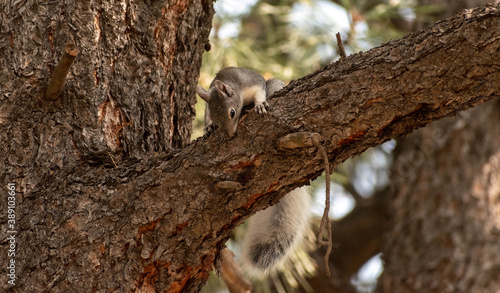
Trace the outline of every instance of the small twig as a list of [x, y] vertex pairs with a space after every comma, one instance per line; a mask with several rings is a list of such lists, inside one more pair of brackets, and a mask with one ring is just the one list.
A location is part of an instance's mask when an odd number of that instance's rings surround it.
[[65, 83], [66, 78], [70, 68], [73, 63], [76, 56], [79, 52], [78, 48], [72, 43], [68, 43], [65, 47], [65, 51], [63, 55], [57, 65], [52, 76], [45, 95], [46, 99], [51, 100], [56, 100], [59, 96]]
[[234, 259], [234, 254], [228, 249], [226, 248], [221, 251], [222, 259], [222, 276], [228, 288], [231, 293], [250, 293], [252, 288], [251, 283], [244, 277], [240, 267]]
[[118, 168], [118, 167], [114, 159], [110, 153], [108, 153], [108, 154], [112, 161], [115, 167]]
[[339, 53], [341, 57], [341, 60], [345, 59], [347, 57], [346, 54], [345, 50], [341, 37], [340, 33], [338, 32], [336, 35], [337, 42], [339, 49]]

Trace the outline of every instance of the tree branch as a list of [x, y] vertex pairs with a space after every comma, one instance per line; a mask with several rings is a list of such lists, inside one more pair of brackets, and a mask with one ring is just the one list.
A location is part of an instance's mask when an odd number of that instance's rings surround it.
[[65, 83], [68, 72], [76, 57], [79, 51], [72, 42], [65, 45], [65, 51], [62, 56], [55, 69], [48, 86], [45, 94], [45, 98], [49, 100], [56, 100], [61, 92]]
[[[179, 151], [155, 156], [139, 162], [123, 161], [115, 168], [85, 164], [69, 166], [46, 176], [41, 184], [26, 192], [23, 208], [32, 208], [33, 219], [44, 219], [37, 223], [26, 219], [23, 237], [32, 237], [32, 225], [36, 225], [36, 232], [47, 234], [47, 246], [57, 252], [58, 258], [47, 260], [47, 266], [39, 269], [34, 263], [32, 275], [54, 276], [52, 271], [63, 267], [65, 276], [59, 277], [54, 286], [78, 283], [83, 291], [94, 288], [119, 288], [123, 291], [194, 292], [201, 288], [232, 230], [250, 215], [276, 202], [291, 190], [319, 176], [323, 170], [323, 160], [313, 147], [296, 150], [278, 150], [274, 142], [290, 133], [301, 131], [320, 133], [331, 164], [335, 166], [371, 147], [407, 133], [430, 122], [485, 102], [500, 95], [500, 3], [469, 11], [422, 31], [388, 43], [365, 53], [355, 54], [292, 83], [272, 97], [272, 112], [262, 118], [252, 111], [240, 121], [237, 135], [230, 141], [223, 140], [220, 131], [215, 131], [211, 136], [197, 140]], [[222, 184], [231, 188], [220, 188], [219, 181], [235, 182], [239, 184]], [[70, 250], [76, 242], [79, 248], [78, 252]], [[124, 223], [118, 219], [130, 219]]]

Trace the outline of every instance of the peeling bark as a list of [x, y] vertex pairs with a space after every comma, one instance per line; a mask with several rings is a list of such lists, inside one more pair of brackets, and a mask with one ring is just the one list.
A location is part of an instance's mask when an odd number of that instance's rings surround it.
[[[283, 151], [277, 149], [273, 143], [286, 134], [302, 131], [320, 133], [333, 166], [391, 138], [405, 134], [432, 121], [498, 97], [500, 92], [500, 5], [490, 6], [462, 14], [426, 30], [389, 43], [365, 53], [356, 54], [290, 84], [271, 99], [273, 111], [261, 119], [253, 111], [243, 118], [234, 140], [224, 141], [220, 132], [187, 144], [196, 79], [212, 13], [211, 3], [201, 2], [154, 3], [148, 6], [137, 2], [115, 7], [105, 1], [97, 3], [69, 3], [25, 6], [33, 10], [50, 9], [42, 15], [54, 15], [58, 30], [49, 27], [49, 19], [45, 20], [47, 38], [41, 38], [41, 49], [31, 44], [25, 52], [21, 43], [32, 40], [14, 28], [14, 21], [22, 22], [33, 31], [41, 30], [25, 17], [18, 17], [24, 10], [7, 7], [1, 15], [12, 27], [1, 32], [10, 42], [1, 46], [2, 60], [0, 135], [1, 168], [7, 170], [0, 178], [3, 187], [9, 182], [16, 183], [17, 199], [18, 286], [7, 286], [6, 268], [8, 259], [1, 258], [0, 288], [12, 292], [116, 291], [121, 292], [196, 292], [202, 287], [232, 229], [250, 215], [276, 202], [293, 188], [306, 184], [322, 173], [323, 159], [313, 148]], [[50, 66], [67, 40], [59, 40], [74, 33], [82, 50], [71, 69], [72, 79], [68, 79], [59, 104], [47, 105], [38, 101], [48, 81]], [[100, 127], [122, 128], [121, 150], [115, 150], [107, 141], [116, 140]], [[237, 182], [232, 190], [217, 188], [220, 181]], [[6, 222], [1, 222], [2, 239], [6, 239]], [[70, 21], [66, 26], [56, 20], [62, 15]], [[5, 251], [9, 244], [2, 241], [0, 250]], [[6, 201], [1, 202], [2, 211], [6, 210]], [[146, 99], [149, 94], [159, 99]]]

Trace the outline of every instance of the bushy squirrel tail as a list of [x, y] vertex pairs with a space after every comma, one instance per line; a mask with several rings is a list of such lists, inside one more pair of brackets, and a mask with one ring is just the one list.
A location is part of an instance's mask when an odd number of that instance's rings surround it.
[[272, 95], [276, 92], [280, 90], [285, 87], [285, 83], [281, 80], [276, 78], [274, 78], [266, 81], [266, 97], [270, 97]]
[[281, 200], [277, 204], [259, 212], [251, 218], [248, 230], [243, 245], [242, 260], [243, 270], [252, 276], [261, 276], [267, 274], [280, 266], [303, 236], [305, 230], [308, 226], [308, 222], [310, 210], [310, 196], [308, 191], [308, 187], [302, 187], [292, 191]]

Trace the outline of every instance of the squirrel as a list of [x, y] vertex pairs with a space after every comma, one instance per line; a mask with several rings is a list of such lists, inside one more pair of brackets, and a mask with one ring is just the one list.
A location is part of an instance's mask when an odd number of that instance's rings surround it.
[[[280, 266], [303, 236], [308, 224], [310, 209], [310, 199], [308, 186], [294, 189], [275, 205], [257, 213], [251, 217], [247, 234], [244, 240], [241, 260], [243, 268], [250, 276], [260, 277], [274, 271]], [[278, 79], [270, 79], [266, 81], [261, 75], [254, 71], [248, 69], [236, 67], [227, 67], [218, 72], [212, 82], [208, 91], [197, 85], [196, 91], [201, 98], [207, 102], [205, 113], [205, 130], [210, 131], [216, 126], [222, 129], [230, 139], [235, 135], [238, 123], [243, 107], [253, 104], [257, 114], [265, 115], [270, 108], [266, 99], [285, 86], [284, 82]]]
[[277, 91], [281, 89], [285, 86], [284, 82], [278, 79], [270, 79], [266, 81], [261, 75], [254, 71], [248, 69], [236, 67], [227, 67], [218, 72], [212, 82], [208, 91], [197, 85], [196, 90], [197, 94], [209, 105], [205, 109], [205, 130], [211, 131], [215, 125], [223, 129], [226, 135], [231, 139], [235, 134], [243, 107], [253, 104], [256, 111], [259, 115], [263, 115], [267, 113], [269, 105], [266, 99]]

